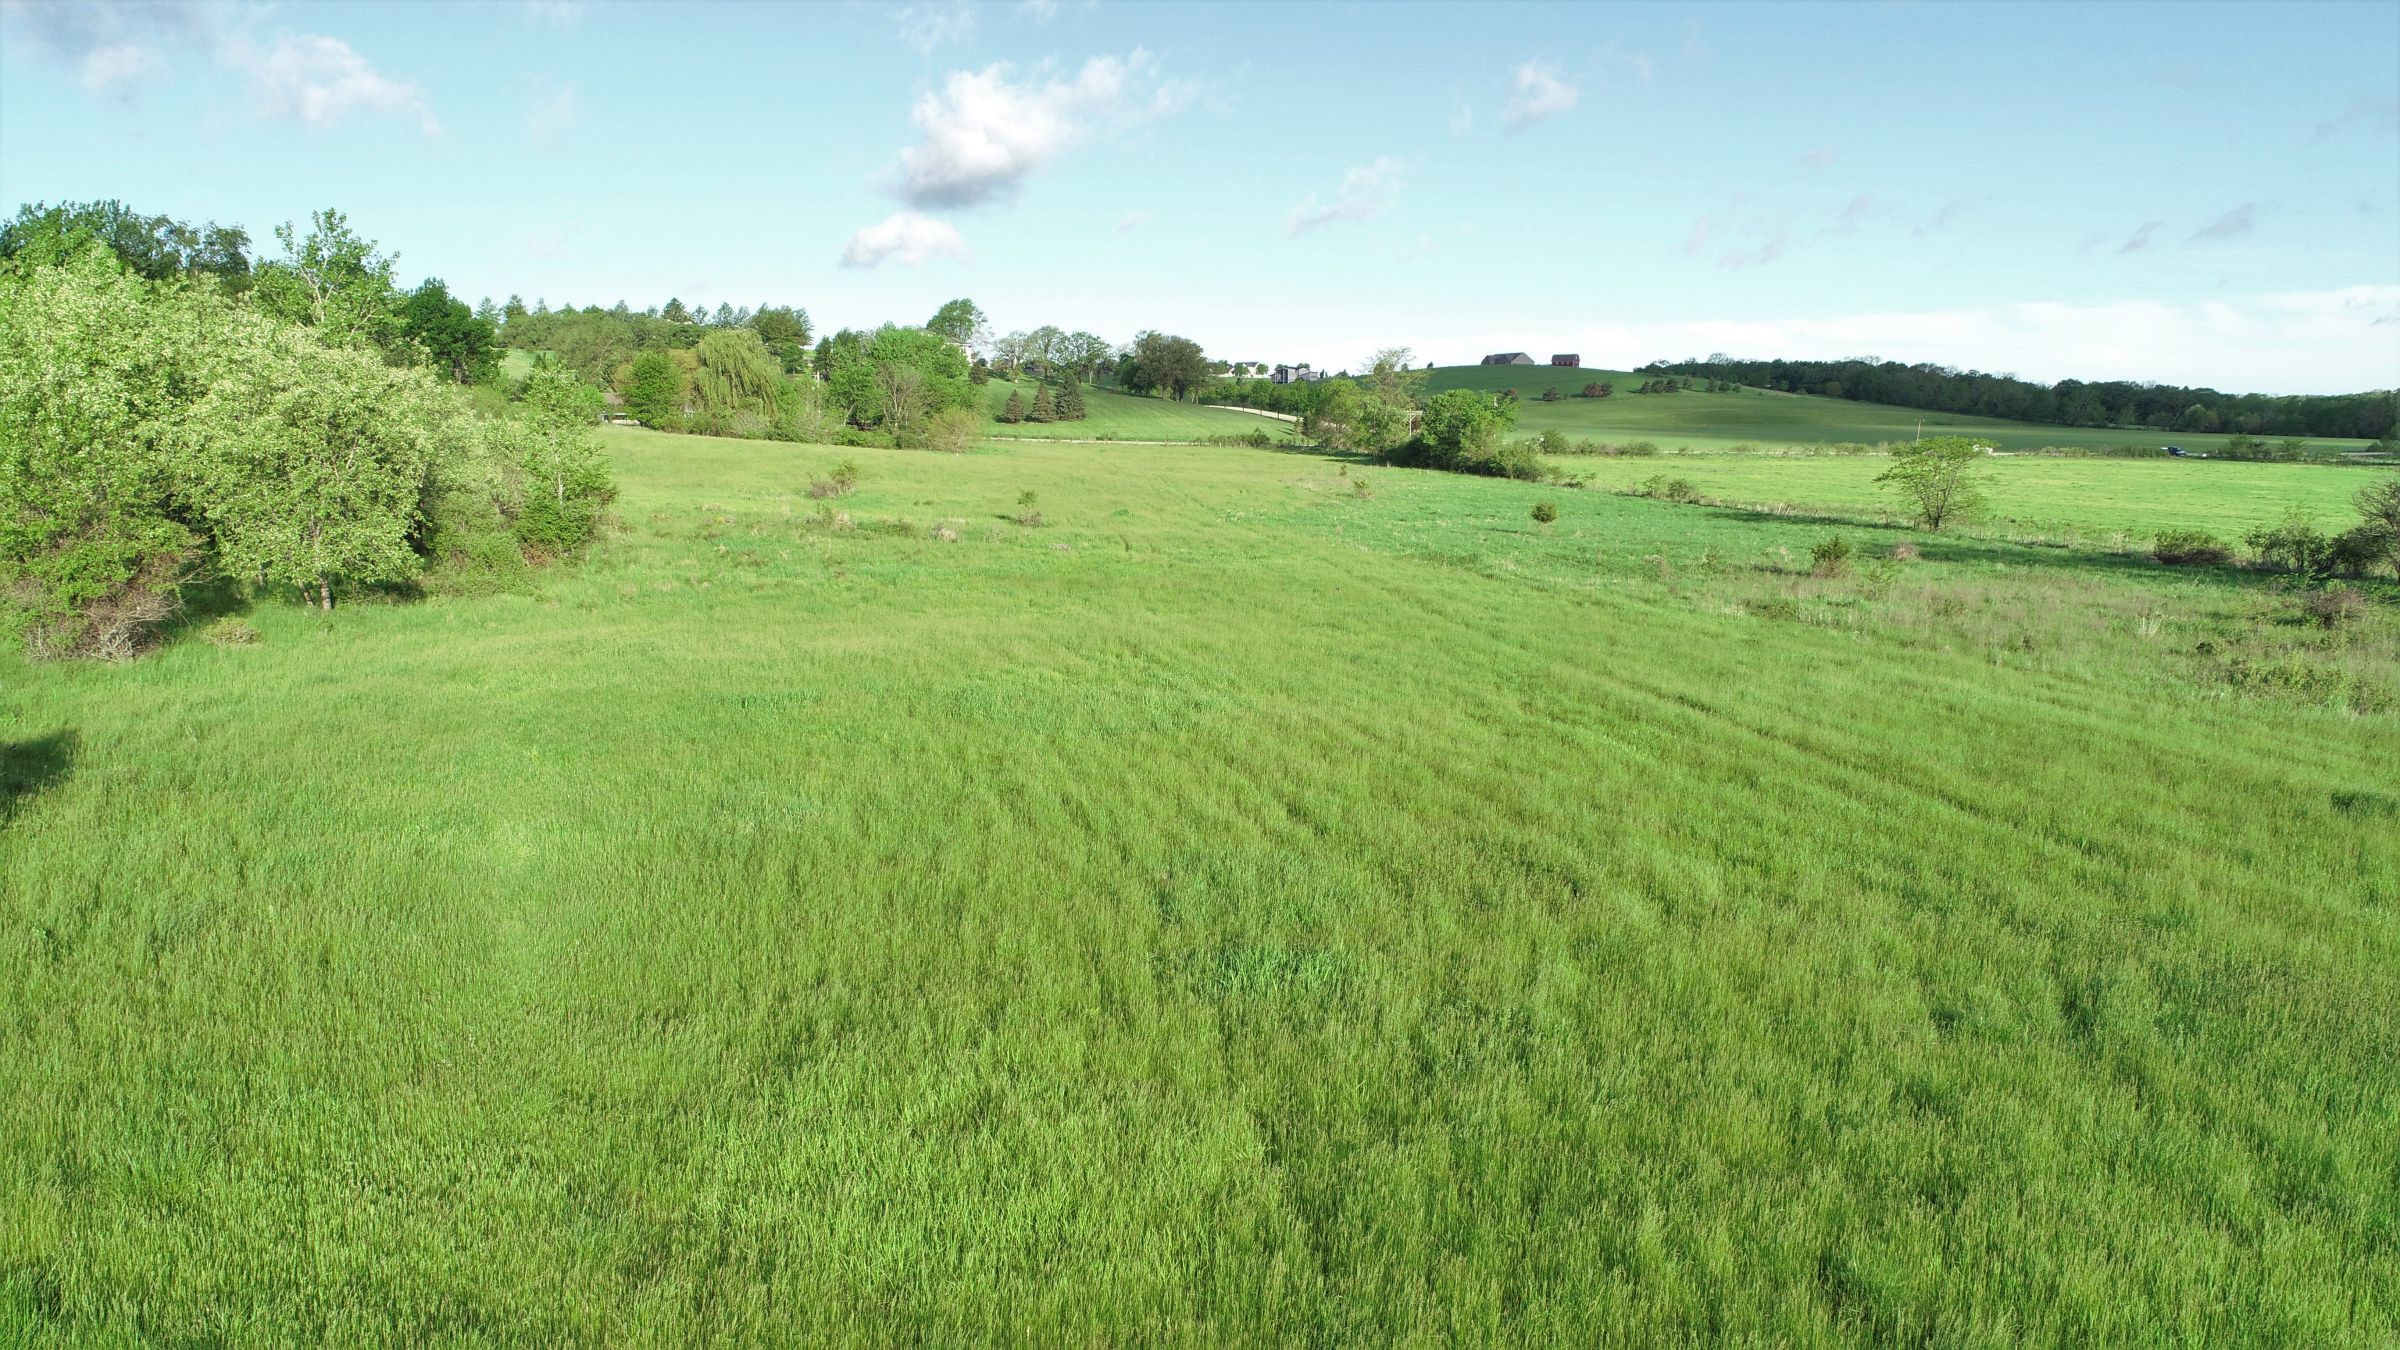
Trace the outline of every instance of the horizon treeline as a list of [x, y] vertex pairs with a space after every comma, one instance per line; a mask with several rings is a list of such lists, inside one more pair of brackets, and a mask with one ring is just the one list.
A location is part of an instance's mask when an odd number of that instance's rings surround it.
[[1830, 361], [1738, 359], [1717, 353], [1705, 359], [1654, 362], [1641, 371], [1710, 376], [1760, 388], [1948, 413], [2068, 426], [2183, 432], [2383, 440], [2400, 424], [2400, 389], [2336, 395], [2227, 394], [2214, 389], [2132, 381], [2063, 380], [2048, 386], [2010, 376], [1938, 365], [1857, 358]]

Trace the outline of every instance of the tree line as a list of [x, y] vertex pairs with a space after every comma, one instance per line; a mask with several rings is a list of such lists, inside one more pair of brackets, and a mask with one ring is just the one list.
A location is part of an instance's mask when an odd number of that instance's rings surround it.
[[406, 292], [393, 284], [394, 262], [332, 210], [276, 232], [283, 256], [256, 260], [239, 230], [190, 226], [104, 204], [27, 208], [0, 233], [0, 626], [38, 655], [129, 656], [157, 637], [194, 585], [293, 595], [322, 608], [363, 587], [496, 586], [589, 543], [615, 490], [593, 431], [600, 396], [557, 366], [541, 364], [512, 392], [461, 387], [493, 367], [487, 331], [434, 280]]
[[2129, 381], [2089, 382], [2067, 379], [2048, 386], [2008, 376], [1925, 363], [1909, 364], [1865, 358], [1835, 361], [1741, 360], [1718, 353], [1705, 359], [1654, 363], [1641, 373], [1704, 375], [1760, 388], [1967, 415], [2081, 427], [2382, 440], [2392, 438], [2400, 419], [2400, 389], [2318, 396], [2223, 393], [2213, 389]]

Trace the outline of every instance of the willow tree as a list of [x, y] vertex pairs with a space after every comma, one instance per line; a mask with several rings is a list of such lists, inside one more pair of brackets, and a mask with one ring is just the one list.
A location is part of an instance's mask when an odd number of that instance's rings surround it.
[[719, 415], [748, 412], [772, 415], [783, 380], [781, 360], [769, 352], [755, 331], [744, 328], [726, 328], [709, 331], [693, 349], [698, 365], [694, 382], [703, 412]]

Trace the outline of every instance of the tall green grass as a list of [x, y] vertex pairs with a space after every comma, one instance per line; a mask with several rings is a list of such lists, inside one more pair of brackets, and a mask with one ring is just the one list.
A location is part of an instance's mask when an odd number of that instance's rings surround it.
[[[182, 642], [130, 667], [6, 665], [0, 881], [0, 1342], [445, 1344], [766, 1342], [2380, 1344], [2400, 1333], [2400, 1073], [2400, 714], [2223, 677], [2221, 652], [2389, 680], [2391, 614], [2346, 637], [2298, 628], [2265, 578], [2147, 568], [2124, 556], [1851, 528], [1866, 555], [1909, 540], [1925, 554], [1894, 578], [1800, 576], [1819, 523], [1241, 449], [1023, 445], [961, 457], [616, 433], [623, 531], [532, 594], [310, 613], [261, 604], [255, 647]], [[818, 504], [803, 490], [843, 456], [865, 467], [856, 496]], [[1048, 524], [1010, 520], [1030, 489]]]

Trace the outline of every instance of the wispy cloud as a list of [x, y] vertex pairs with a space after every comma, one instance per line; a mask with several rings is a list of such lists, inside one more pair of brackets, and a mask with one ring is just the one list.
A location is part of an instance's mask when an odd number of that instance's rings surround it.
[[439, 134], [439, 124], [417, 85], [384, 75], [346, 42], [328, 35], [283, 36], [265, 47], [239, 37], [223, 46], [224, 62], [244, 76], [257, 112], [269, 118], [288, 118], [315, 129], [329, 129], [360, 111], [415, 118], [426, 135]]
[[894, 11], [893, 16], [900, 39], [923, 56], [947, 44], [963, 41], [972, 35], [977, 23], [976, 9], [960, 0], [945, 4], [911, 4]]
[[2349, 132], [2360, 132], [2384, 136], [2400, 136], [2400, 99], [2362, 97], [2354, 100], [2332, 118], [2316, 127], [2314, 138], [2320, 141], [2330, 140]]
[[1836, 162], [1839, 154], [1833, 146], [1818, 146], [1799, 156], [1799, 162], [1802, 167], [1812, 170], [1825, 170]]
[[1125, 57], [1091, 57], [1071, 79], [1048, 76], [1039, 71], [1020, 81], [1006, 62], [948, 75], [940, 89], [921, 95], [910, 114], [921, 140], [902, 151], [895, 195], [914, 208], [973, 207], [1013, 197], [1026, 180], [1102, 127], [1115, 127], [1170, 114], [1186, 105], [1198, 86], [1161, 78], [1155, 58], [1139, 47]]
[[2120, 254], [2131, 254], [2146, 250], [2150, 245], [2156, 233], [2163, 225], [2164, 221], [2152, 220], [2139, 225], [2115, 251]]
[[1396, 202], [1405, 178], [1405, 161], [1386, 156], [1348, 170], [1329, 201], [1313, 193], [1292, 210], [1287, 221], [1287, 236], [1294, 236], [1328, 224], [1369, 221], [1389, 210]]
[[1475, 115], [1473, 105], [1463, 97], [1454, 99], [1450, 116], [1448, 120], [1448, 130], [1452, 136], [1463, 136], [1469, 133], [1474, 125]]
[[947, 222], [905, 210], [855, 232], [846, 245], [841, 260], [843, 267], [871, 269], [891, 260], [915, 267], [938, 256], [971, 261], [972, 254], [959, 232]]
[[1946, 202], [1913, 231], [1917, 237], [1925, 237], [1946, 229], [1964, 218], [1982, 202], [1980, 198], [1957, 198]]
[[2187, 242], [2198, 243], [2238, 238], [2252, 233], [2255, 227], [2258, 213], [2257, 204], [2247, 202], [2233, 208], [2194, 232]]
[[537, 147], [546, 149], [555, 147], [564, 134], [578, 122], [580, 113], [578, 88], [572, 84], [564, 84], [534, 98], [527, 111], [527, 133], [530, 140]]
[[571, 27], [580, 23], [587, 13], [587, 7], [583, 0], [522, 0], [522, 12], [528, 22], [560, 28]]
[[30, 47], [70, 66], [80, 86], [97, 95], [128, 95], [170, 74], [169, 52], [176, 48], [202, 45], [208, 37], [208, 13], [200, 5], [181, 0], [102, 4], [30, 3], [25, 0], [0, 0], [0, 21], [25, 33]]
[[1140, 228], [1150, 222], [1156, 213], [1147, 208], [1139, 208], [1128, 212], [1118, 220], [1114, 227], [1114, 232], [1121, 234], [1128, 233]]
[[1520, 131], [1538, 122], [1571, 110], [1581, 99], [1578, 88], [1561, 77], [1554, 67], [1539, 61], [1529, 60], [1514, 70], [1509, 83], [1510, 93], [1502, 114], [1504, 124], [1512, 131]]

